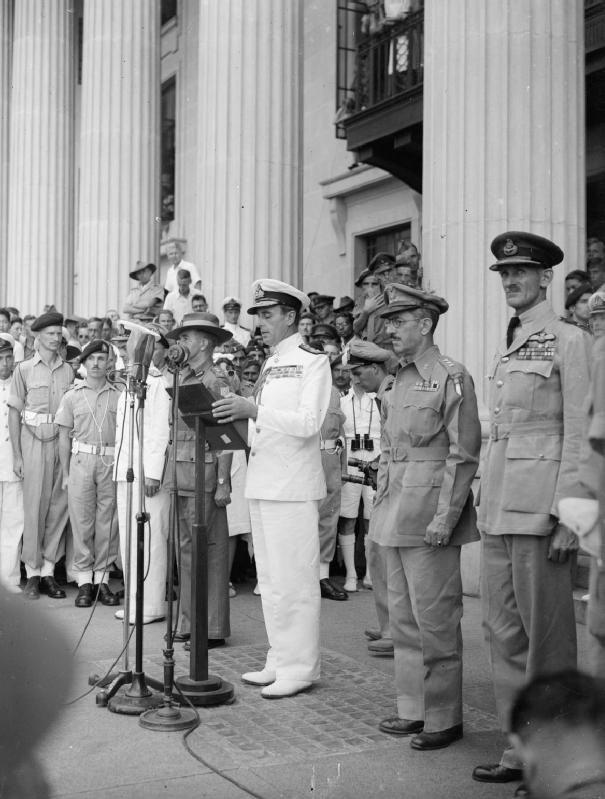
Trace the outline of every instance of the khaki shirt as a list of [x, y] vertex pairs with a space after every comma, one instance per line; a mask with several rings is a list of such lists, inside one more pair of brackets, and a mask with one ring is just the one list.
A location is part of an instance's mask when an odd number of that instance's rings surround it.
[[42, 414], [55, 414], [63, 396], [73, 383], [74, 375], [71, 366], [58, 357], [50, 369], [42, 360], [37, 351], [31, 359], [18, 363], [13, 373], [9, 396], [7, 401], [9, 406], [19, 411], [29, 411]]
[[56, 423], [73, 431], [73, 438], [80, 443], [113, 447], [116, 439], [116, 431], [117, 409], [121, 391], [115, 386], [107, 382], [98, 391], [90, 387], [87, 383], [83, 382], [70, 390], [63, 397], [55, 418]]
[[453, 533], [450, 545], [459, 545], [478, 538], [471, 496], [471, 486], [478, 467], [481, 441], [481, 432], [473, 381], [465, 367], [444, 357], [436, 346], [432, 346], [413, 361], [399, 364], [391, 390], [384, 393], [381, 406], [382, 432], [377, 491], [372, 515], [370, 534], [373, 541], [386, 546], [423, 546], [426, 532]]
[[151, 281], [144, 285], [139, 284], [131, 290], [126, 299], [123, 310], [123, 313], [126, 318], [131, 318], [136, 319], [141, 317], [152, 316], [161, 310], [164, 302], [164, 289]]
[[490, 435], [482, 469], [478, 518], [479, 528], [489, 534], [549, 535], [558, 516], [558, 501], [565, 496], [578, 496], [578, 462], [585, 418], [585, 402], [589, 385], [588, 336], [577, 327], [561, 322], [548, 302], [544, 301], [520, 315], [521, 325], [510, 347], [503, 342], [496, 353], [490, 372]]

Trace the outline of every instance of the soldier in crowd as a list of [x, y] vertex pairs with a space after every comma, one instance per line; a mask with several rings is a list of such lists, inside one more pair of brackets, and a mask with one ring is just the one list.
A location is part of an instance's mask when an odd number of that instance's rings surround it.
[[331, 386], [329, 362], [325, 355], [310, 349], [297, 331], [300, 311], [308, 305], [308, 297], [301, 291], [283, 282], [267, 278], [255, 281], [252, 287], [253, 302], [247, 313], [257, 315], [264, 342], [273, 349], [263, 368], [254, 400], [238, 397], [223, 398], [214, 404], [215, 417], [228, 423], [237, 419], [249, 419], [249, 441], [251, 448], [246, 485], [246, 496], [249, 500], [257, 572], [269, 645], [265, 666], [261, 671], [244, 673], [243, 682], [265, 687], [260, 692], [265, 699], [276, 699], [293, 695], [310, 687], [320, 674], [319, 627], [320, 602], [319, 569], [318, 502], [327, 494], [321, 465], [319, 432], [330, 400]]
[[589, 327], [595, 339], [602, 337], [605, 333], [605, 291], [596, 291], [590, 298], [588, 302], [589, 318]]
[[15, 369], [8, 398], [10, 435], [13, 454], [13, 468], [16, 476], [23, 479], [23, 491], [26, 498], [22, 558], [25, 564], [27, 579], [24, 594], [28, 599], [38, 599], [41, 591], [53, 599], [65, 598], [65, 593], [54, 580], [54, 565], [63, 553], [63, 534], [68, 518], [67, 495], [63, 487], [62, 470], [59, 460], [58, 429], [54, 418], [62, 398], [73, 382], [73, 370], [59, 355], [62, 336], [63, 315], [54, 311], [39, 316], [30, 328], [37, 338], [38, 350], [32, 358], [19, 364]]
[[359, 337], [375, 343], [382, 348], [390, 348], [390, 336], [386, 333], [384, 318], [379, 314], [384, 305], [383, 292], [383, 285], [381, 279], [367, 269], [359, 275], [354, 284], [362, 289], [362, 299], [355, 315], [353, 326], [355, 334]]
[[315, 296], [312, 308], [316, 318], [320, 323], [333, 326], [334, 324], [334, 312], [333, 308], [334, 296], [319, 294]]
[[335, 313], [335, 319], [334, 326], [339, 337], [339, 343], [341, 350], [354, 338], [353, 321], [353, 312], [340, 310]]
[[381, 280], [382, 286], [392, 281], [393, 271], [395, 264], [395, 259], [393, 255], [383, 252], [379, 252], [370, 262], [367, 268], [374, 275]]
[[[354, 339], [349, 345], [347, 360], [354, 381], [361, 393], [352, 389], [340, 403], [346, 415], [347, 452], [349, 457], [368, 462], [378, 459], [380, 455], [380, 420], [382, 403], [387, 392], [391, 390], [394, 378], [387, 371], [387, 364], [393, 355], [391, 351], [383, 350], [373, 343]], [[375, 656], [394, 656], [394, 648], [389, 623], [387, 579], [385, 549], [373, 541], [371, 518], [375, 492], [372, 486], [347, 483], [343, 485], [339, 542], [346, 563], [348, 558], [354, 568], [354, 530], [362, 497], [364, 522], [367, 527], [365, 548], [367, 569], [364, 584], [372, 587], [379, 629], [367, 629], [365, 634], [369, 641], [367, 650]], [[372, 444], [372, 450], [361, 448], [351, 449], [352, 442], [364, 440], [366, 431]], [[358, 467], [349, 467], [349, 472], [358, 475], [362, 474]]]
[[[320, 445], [322, 466], [326, 483], [326, 496], [319, 502], [319, 531], [320, 553], [319, 563], [320, 589], [323, 598], [339, 601], [348, 600], [348, 593], [330, 579], [329, 570], [335, 553], [337, 536], [337, 528], [341, 502], [341, 475], [346, 472], [346, 450], [343, 425], [344, 417], [340, 407], [340, 393], [333, 385], [326, 414], [320, 430]], [[356, 582], [352, 590], [356, 590]]]
[[305, 343], [309, 344], [312, 331], [315, 324], [315, 316], [310, 312], [304, 312], [300, 314], [298, 331], [303, 338]]
[[123, 313], [126, 319], [151, 320], [162, 308], [164, 297], [164, 293], [161, 287], [153, 283], [151, 279], [157, 268], [155, 264], [151, 263], [146, 264], [139, 260], [135, 268], [128, 273], [131, 279], [137, 281], [139, 285], [131, 290], [126, 299], [123, 309]]
[[372, 539], [385, 549], [390, 626], [395, 650], [395, 675], [398, 716], [381, 721], [380, 730], [395, 735], [414, 735], [409, 745], [416, 750], [431, 750], [445, 747], [462, 737], [462, 585], [460, 569], [460, 545], [478, 539], [471, 487], [478, 466], [481, 432], [473, 381], [465, 367], [442, 355], [432, 339], [440, 315], [448, 311], [448, 303], [437, 295], [400, 285], [397, 296], [381, 311], [393, 340], [393, 350], [400, 360], [391, 391], [386, 393], [381, 405], [382, 432], [377, 491], [372, 518]]
[[223, 328], [232, 333], [233, 339], [237, 341], [245, 347], [249, 344], [251, 336], [249, 330], [239, 325], [239, 319], [241, 312], [241, 300], [233, 296], [228, 296], [223, 300], [222, 307], [224, 318]]
[[111, 343], [95, 338], [82, 352], [80, 360], [86, 371], [86, 379], [67, 392], [62, 398], [55, 420], [59, 428], [59, 453], [63, 471], [63, 488], [67, 490], [69, 513], [73, 537], [73, 570], [78, 586], [78, 593], [75, 602], [76, 607], [86, 608], [92, 605], [95, 589], [102, 604], [111, 606], [119, 604], [119, 599], [109, 588], [109, 566], [116, 559], [118, 550], [118, 522], [115, 504], [115, 489], [113, 481], [113, 468], [116, 434], [116, 417], [120, 390], [106, 379], [111, 356]]
[[591, 288], [591, 282], [587, 271], [579, 270], [573, 270], [566, 274], [564, 282], [565, 297], [567, 298], [570, 293], [583, 286], [586, 286], [589, 291]]
[[[229, 594], [229, 549], [226, 506], [230, 501], [230, 475], [232, 456], [231, 452], [219, 453], [207, 449], [205, 463], [205, 520], [208, 530], [208, 648], [223, 646], [230, 635]], [[178, 511], [180, 530], [180, 620], [173, 640], [189, 643], [191, 622], [192, 531], [195, 520], [195, 433], [183, 420], [179, 413], [178, 430], [172, 436], [172, 446], [176, 446], [177, 469], [175, 486], [168, 468], [164, 488], [177, 492]], [[217, 398], [231, 391], [226, 374], [213, 365], [213, 353], [216, 346], [231, 339], [231, 334], [220, 327], [218, 317], [209, 313], [192, 313], [185, 316], [181, 325], [167, 334], [167, 339], [177, 341], [189, 350], [188, 364], [179, 372], [180, 385], [201, 383]], [[168, 459], [173, 456], [169, 447]]]
[[208, 311], [208, 304], [207, 300], [205, 296], [199, 293], [194, 293], [192, 300], [192, 313], [204, 313]]
[[587, 241], [587, 272], [594, 291], [600, 289], [605, 283], [605, 243], [600, 239], [596, 237], [589, 237]]
[[563, 320], [577, 326], [590, 334], [590, 329], [589, 320], [590, 316], [589, 301], [593, 293], [591, 287], [585, 284], [580, 286], [572, 291], [566, 296], [565, 303], [565, 307], [570, 315]]
[[[479, 524], [482, 535], [482, 606], [498, 712], [503, 729], [508, 732], [511, 707], [517, 690], [533, 676], [576, 666], [576, 631], [572, 591], [571, 570], [577, 537], [558, 520], [558, 499], [576, 494], [578, 483], [578, 463], [584, 418], [583, 406], [588, 389], [589, 368], [585, 332], [560, 320], [545, 297], [553, 278], [553, 267], [563, 260], [563, 253], [551, 240], [529, 233], [512, 231], [496, 236], [490, 247], [497, 260], [489, 269], [499, 272], [507, 304], [514, 309], [504, 340], [498, 348], [490, 371], [490, 435], [481, 477]], [[508, 782], [523, 778], [518, 755], [509, 747], [497, 764], [476, 766], [472, 778], [485, 782]]]
[[10, 592], [19, 594], [21, 577], [20, 567], [21, 547], [24, 525], [23, 490], [22, 478], [16, 475], [13, 468], [13, 454], [8, 430], [9, 408], [8, 401], [11, 379], [15, 365], [13, 347], [6, 334], [0, 334], [0, 583]]
[[176, 324], [173, 312], [169, 309], [163, 308], [160, 312], [157, 317], [157, 323], [164, 329], [169, 332], [174, 328]]

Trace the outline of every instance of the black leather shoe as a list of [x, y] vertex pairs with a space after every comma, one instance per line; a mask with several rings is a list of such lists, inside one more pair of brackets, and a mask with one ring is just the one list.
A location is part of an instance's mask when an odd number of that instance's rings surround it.
[[321, 597], [338, 601], [343, 601], [348, 599], [348, 595], [345, 591], [334, 584], [328, 578], [320, 579], [320, 583]]
[[106, 583], [102, 583], [97, 587], [98, 595], [98, 599], [102, 605], [109, 606], [116, 606], [120, 604], [119, 598], [111, 591]]
[[40, 592], [49, 596], [49, 598], [58, 599], [66, 598], [66, 592], [58, 586], [53, 576], [48, 576], [40, 578]]
[[419, 733], [423, 730], [424, 724], [423, 720], [412, 720], [396, 717], [392, 717], [383, 720], [379, 725], [379, 730], [388, 734], [404, 736]]
[[[226, 642], [222, 638], [220, 639], [208, 639], [207, 645], [208, 649], [211, 649], [224, 646]], [[191, 643], [189, 640], [185, 642], [184, 647], [185, 651], [191, 651]]]
[[444, 748], [463, 737], [463, 724], [459, 724], [441, 731], [433, 732], [422, 732], [410, 741], [411, 748], [423, 751]]
[[87, 583], [80, 586], [75, 601], [75, 606], [81, 608], [91, 607], [93, 602], [93, 586], [91, 583]]
[[27, 581], [23, 591], [24, 596], [28, 599], [35, 600], [40, 599], [40, 579], [38, 576], [34, 576], [27, 579]]
[[480, 765], [475, 768], [472, 773], [472, 778], [477, 781], [484, 782], [503, 783], [522, 780], [523, 774], [521, 769], [514, 769], [503, 766], [499, 764], [490, 764], [486, 765]]
[[188, 632], [183, 632], [177, 631], [173, 636], [173, 641], [180, 642], [189, 641], [190, 639], [190, 633]]
[[512, 796], [516, 798], [519, 797], [531, 797], [531, 793], [529, 790], [528, 786], [523, 783], [521, 783], [517, 788]]

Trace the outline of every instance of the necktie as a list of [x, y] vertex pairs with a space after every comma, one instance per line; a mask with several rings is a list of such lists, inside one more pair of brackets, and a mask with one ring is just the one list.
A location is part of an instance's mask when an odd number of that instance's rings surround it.
[[516, 329], [521, 326], [521, 322], [519, 316], [513, 316], [509, 321], [507, 329], [507, 333], [506, 337], [507, 349], [511, 346], [514, 340], [515, 334]]

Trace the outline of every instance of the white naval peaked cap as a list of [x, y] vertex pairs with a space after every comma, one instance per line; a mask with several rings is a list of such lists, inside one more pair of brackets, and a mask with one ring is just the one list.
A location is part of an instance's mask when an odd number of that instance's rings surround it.
[[251, 314], [256, 314], [260, 309], [274, 306], [279, 304], [287, 306], [297, 311], [308, 308], [310, 304], [310, 299], [304, 292], [288, 284], [281, 281], [269, 278], [262, 278], [254, 281], [251, 288], [252, 302], [246, 313]]
[[226, 296], [222, 302], [221, 307], [223, 310], [228, 306], [238, 306], [240, 309], [242, 306], [242, 301], [238, 297], [232, 296]]

